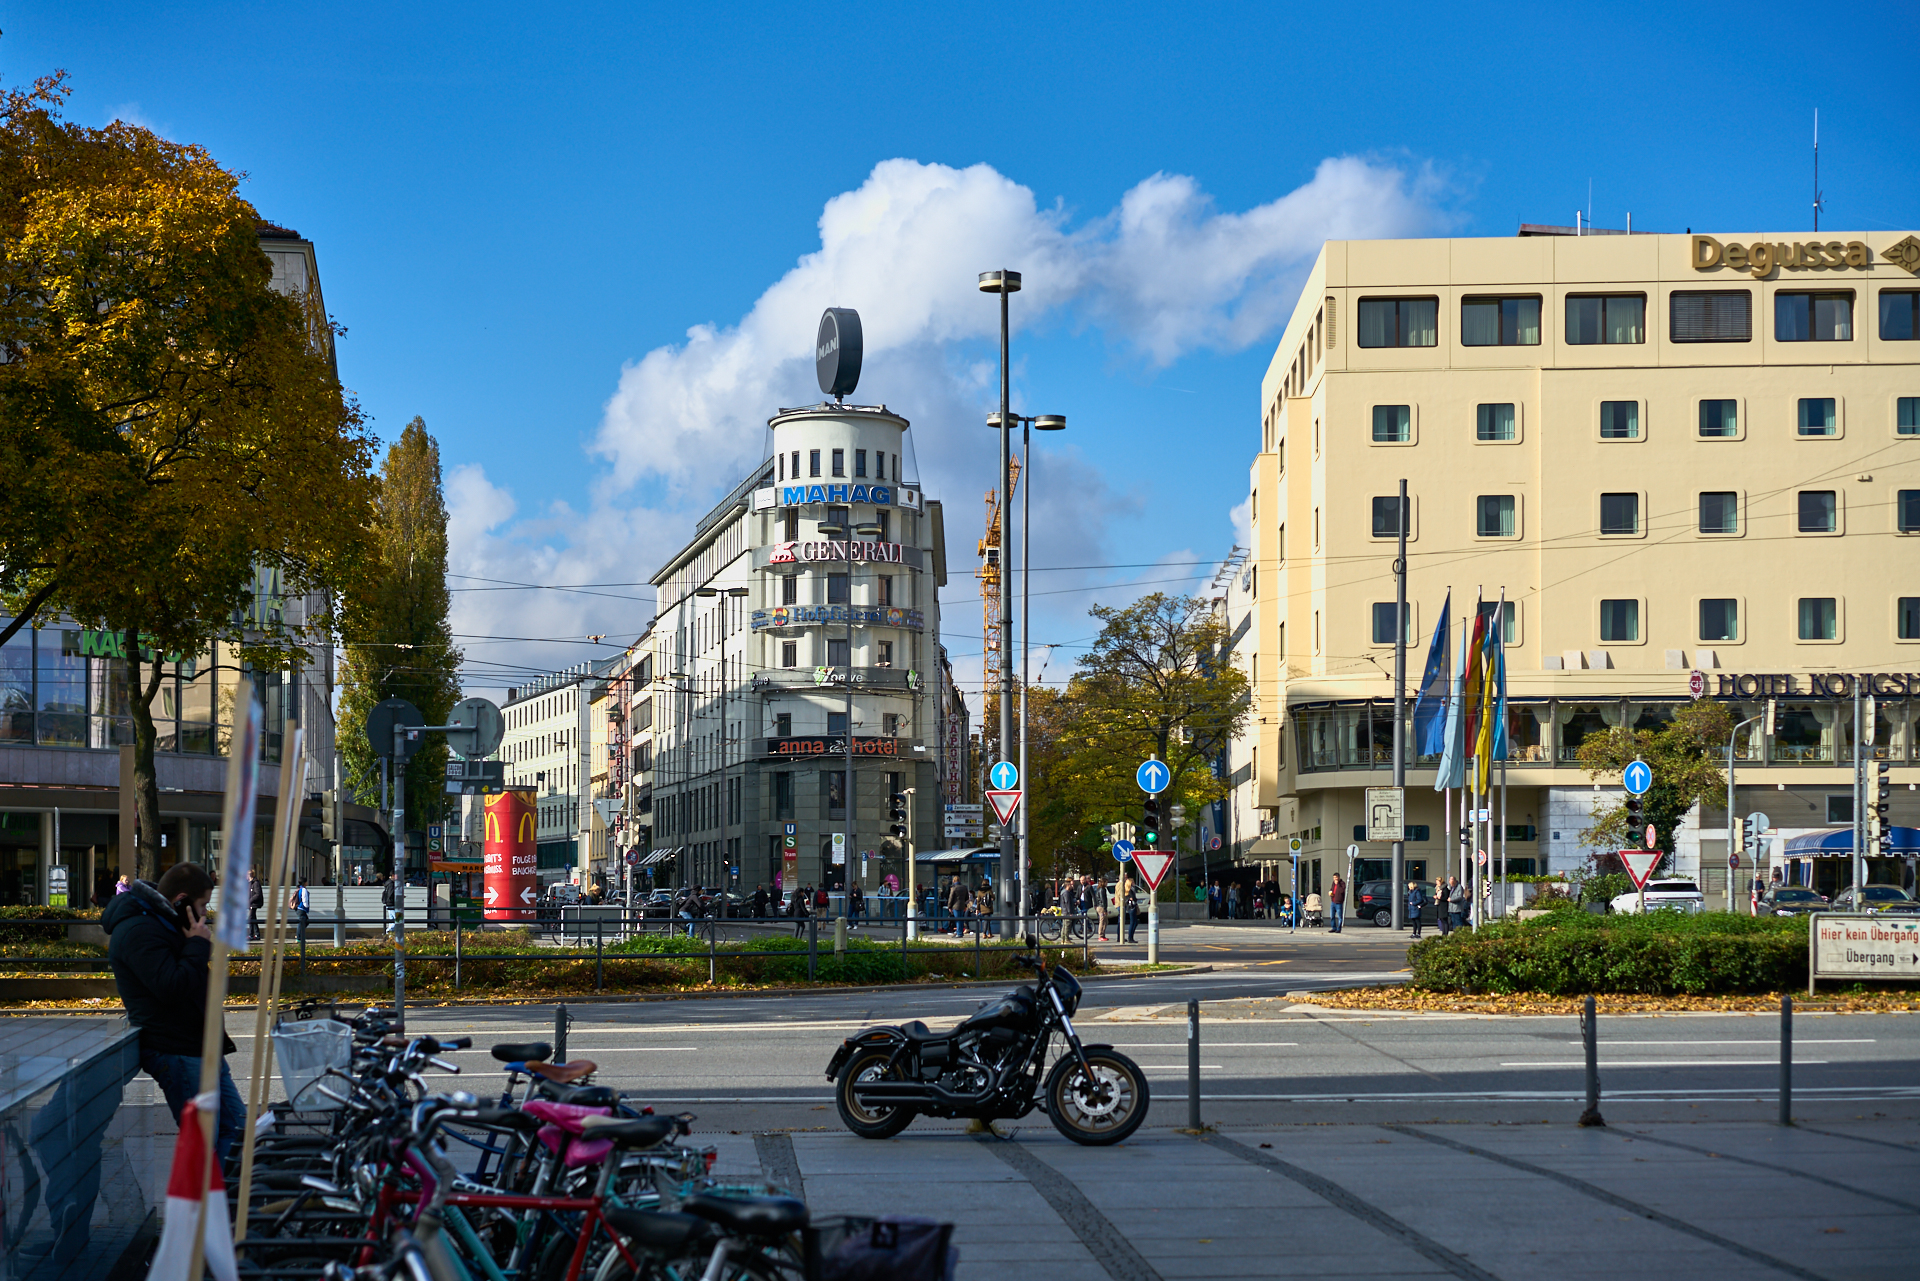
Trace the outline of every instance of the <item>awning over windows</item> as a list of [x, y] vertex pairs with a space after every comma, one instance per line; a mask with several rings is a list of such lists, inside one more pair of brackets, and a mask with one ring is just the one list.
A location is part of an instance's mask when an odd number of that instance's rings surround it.
[[[1853, 853], [1853, 830], [1851, 826], [1821, 829], [1789, 838], [1785, 846], [1785, 857], [1850, 857]], [[1892, 838], [1891, 847], [1895, 855], [1920, 855], [1920, 828], [1895, 826], [1890, 829]], [[1878, 849], [1870, 847], [1867, 852], [1869, 857], [1881, 856]]]

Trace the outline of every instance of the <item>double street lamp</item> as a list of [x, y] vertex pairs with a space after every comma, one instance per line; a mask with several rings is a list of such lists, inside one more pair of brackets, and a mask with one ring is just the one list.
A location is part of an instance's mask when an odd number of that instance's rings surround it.
[[[1009, 328], [1009, 295], [1021, 289], [1021, 274], [1004, 269], [979, 273], [978, 284], [980, 291], [1000, 295], [1000, 409], [988, 419], [989, 425], [999, 431], [1001, 448], [1001, 485], [1002, 571], [1000, 575], [1001, 637], [999, 741], [1004, 754], [1012, 740], [1013, 692], [1012, 644], [1013, 624], [1011, 577], [1007, 570], [1005, 543], [1011, 525], [1008, 498], [1012, 486], [1012, 428], [1016, 422], [1022, 427], [1022, 455], [1029, 453], [1029, 429], [1062, 430], [1066, 419], [1056, 415], [1026, 417], [1012, 414], [1010, 403]], [[1003, 827], [999, 845], [998, 911], [1001, 937], [1013, 937], [1016, 916], [1024, 905], [1031, 783], [1027, 776], [1026, 692], [1027, 657], [1023, 643], [1019, 758], [1022, 786], [1029, 792], [1022, 799], [1017, 839]], [[1022, 633], [1026, 635], [1028, 544], [1031, 480], [1024, 496], [1021, 537], [1022, 567]], [[1008, 875], [1009, 866], [1018, 866], [1018, 878]]]

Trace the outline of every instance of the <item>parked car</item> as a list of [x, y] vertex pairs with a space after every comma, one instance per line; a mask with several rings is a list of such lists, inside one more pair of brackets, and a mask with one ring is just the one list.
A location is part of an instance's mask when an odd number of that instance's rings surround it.
[[[1697, 914], [1705, 909], [1704, 896], [1694, 881], [1678, 879], [1648, 880], [1644, 891], [1647, 911], [1672, 910]], [[1610, 908], [1613, 912], [1636, 913], [1640, 911], [1641, 891], [1631, 891], [1611, 899]]]
[[1831, 910], [1839, 912], [1859, 912], [1871, 914], [1920, 915], [1920, 902], [1916, 902], [1903, 890], [1893, 885], [1871, 884], [1863, 888], [1851, 886], [1837, 894], [1832, 901]]
[[[1392, 886], [1389, 880], [1362, 882], [1352, 902], [1352, 909], [1356, 917], [1371, 919], [1378, 928], [1390, 928], [1392, 924]], [[1436, 883], [1431, 881], [1420, 881], [1426, 899], [1421, 918], [1423, 925], [1437, 925]]]
[[1774, 885], [1764, 892], [1759, 901], [1760, 914], [1783, 916], [1803, 915], [1828, 908], [1828, 900], [1813, 890], [1805, 887]]

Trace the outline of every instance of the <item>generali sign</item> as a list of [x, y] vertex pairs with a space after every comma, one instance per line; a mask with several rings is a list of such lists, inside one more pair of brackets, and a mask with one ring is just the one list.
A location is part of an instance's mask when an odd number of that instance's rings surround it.
[[767, 565], [822, 561], [841, 561], [904, 564], [903, 545], [899, 543], [859, 540], [843, 541], [824, 540], [820, 541], [787, 541], [771, 544]]

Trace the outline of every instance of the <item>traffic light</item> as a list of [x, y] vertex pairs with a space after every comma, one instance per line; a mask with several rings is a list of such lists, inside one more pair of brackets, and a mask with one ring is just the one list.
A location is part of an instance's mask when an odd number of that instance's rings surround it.
[[1643, 798], [1637, 795], [1627, 794], [1626, 803], [1628, 837], [1629, 843], [1637, 846], [1642, 843], [1645, 824], [1643, 804]]
[[341, 840], [338, 818], [339, 794], [336, 789], [328, 789], [322, 793], [321, 806], [322, 835], [325, 842], [332, 843]]
[[1882, 760], [1876, 764], [1876, 791], [1870, 814], [1879, 856], [1892, 857], [1892, 825], [1890, 820], [1891, 796], [1890, 762]]
[[1150, 796], [1144, 801], [1142, 822], [1138, 842], [1139, 847], [1150, 852], [1157, 852], [1160, 844], [1161, 804], [1158, 796]]
[[903, 792], [895, 792], [891, 794], [889, 816], [891, 825], [889, 829], [891, 836], [903, 840], [907, 835], [907, 795]]
[[1744, 850], [1749, 842], [1748, 830], [1749, 826], [1748, 821], [1745, 817], [1735, 817], [1733, 824], [1733, 850]]

